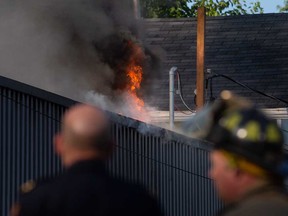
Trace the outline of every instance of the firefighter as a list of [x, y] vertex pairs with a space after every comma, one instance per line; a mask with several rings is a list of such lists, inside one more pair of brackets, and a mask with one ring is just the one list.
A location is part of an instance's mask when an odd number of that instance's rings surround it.
[[[214, 145], [210, 155], [211, 165], [209, 175], [214, 181], [215, 187], [221, 200], [227, 205], [216, 215], [227, 216], [257, 216], [281, 216], [288, 215], [288, 198], [285, 191], [284, 182], [287, 172], [287, 163], [285, 157], [283, 141], [283, 135], [276, 122], [270, 119], [255, 107], [252, 103], [245, 99], [234, 95], [228, 91], [223, 91], [219, 100], [201, 114], [195, 117], [187, 123], [186, 128], [190, 128], [190, 132], [195, 135], [208, 141]], [[206, 118], [203, 124], [203, 117]]]

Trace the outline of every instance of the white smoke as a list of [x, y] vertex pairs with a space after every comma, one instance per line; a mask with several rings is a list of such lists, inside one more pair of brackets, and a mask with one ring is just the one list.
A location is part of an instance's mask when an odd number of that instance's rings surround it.
[[151, 123], [151, 117], [149, 113], [156, 110], [156, 108], [154, 108], [148, 105], [146, 105], [140, 109], [140, 108], [135, 101], [131, 99], [131, 96], [129, 92], [119, 92], [117, 100], [113, 101], [112, 102], [111, 98], [93, 91], [89, 91], [85, 96], [85, 102], [102, 108], [103, 109], [129, 117], [142, 121], [149, 123]]

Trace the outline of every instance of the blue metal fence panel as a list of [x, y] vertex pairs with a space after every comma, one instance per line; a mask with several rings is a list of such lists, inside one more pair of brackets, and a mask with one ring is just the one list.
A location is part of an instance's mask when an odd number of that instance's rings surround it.
[[[217, 200], [211, 181], [207, 175], [209, 165], [208, 160], [209, 149], [202, 143], [160, 128], [155, 127], [115, 114], [110, 114], [113, 125], [112, 134], [118, 146], [108, 166], [113, 174], [121, 177], [142, 183], [158, 198], [166, 214], [170, 216], [204, 216], [213, 215], [222, 204]], [[60, 161], [53, 152], [53, 136], [59, 129], [61, 122], [61, 116], [67, 107], [76, 102], [4, 78], [0, 76], [0, 177], [1, 181], [0, 192], [1, 200], [0, 205], [1, 215], [7, 215], [11, 204], [17, 200], [18, 188], [26, 180], [54, 174], [62, 169]]]
[[142, 183], [148, 187], [151, 193], [155, 195], [160, 200], [161, 204], [164, 208], [166, 215], [176, 215], [185, 216], [195, 215], [199, 216], [214, 215], [217, 210], [221, 207], [221, 203], [217, 199], [211, 180], [208, 176], [209, 162], [209, 148], [198, 140], [192, 140], [178, 134], [124, 117], [118, 116], [114, 114], [111, 118], [113, 122], [113, 135], [118, 144], [117, 149], [109, 165], [112, 172], [125, 178]]
[[61, 167], [59, 159], [53, 153], [52, 139], [54, 134], [58, 129], [60, 124], [59, 120], [64, 108], [40, 99], [6, 88], [0, 88], [0, 122], [1, 164], [1, 201], [1, 215], [7, 215], [8, 209], [12, 202], [17, 199], [19, 185], [29, 179], [52, 174]]

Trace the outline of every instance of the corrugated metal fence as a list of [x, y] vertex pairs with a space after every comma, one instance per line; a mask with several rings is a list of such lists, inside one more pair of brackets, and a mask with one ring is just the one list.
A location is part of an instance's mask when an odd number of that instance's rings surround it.
[[[113, 125], [113, 135], [117, 143], [116, 151], [109, 165], [112, 172], [122, 177], [143, 183], [160, 201], [166, 214], [172, 216], [204, 216], [213, 215], [221, 204], [216, 198], [211, 181], [207, 176], [208, 164], [208, 150], [203, 143], [176, 134], [167, 130], [155, 127], [115, 114], [111, 114]], [[75, 102], [5, 78], [0, 76], [0, 183], [0, 194], [1, 200], [0, 205], [1, 215], [7, 215], [10, 206], [17, 198], [19, 185], [29, 179], [50, 175], [61, 170], [60, 160], [53, 154], [52, 139], [55, 132], [59, 129], [61, 116], [65, 109]]]

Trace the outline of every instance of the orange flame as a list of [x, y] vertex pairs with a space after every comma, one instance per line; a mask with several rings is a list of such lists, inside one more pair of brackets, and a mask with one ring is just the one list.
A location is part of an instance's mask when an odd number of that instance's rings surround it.
[[136, 92], [139, 88], [140, 89], [142, 78], [143, 72], [142, 67], [133, 64], [128, 67], [127, 75], [130, 79], [130, 85], [128, 86], [128, 90], [132, 99], [135, 103], [136, 107], [138, 111], [141, 111], [144, 106], [144, 101], [137, 96]]
[[140, 87], [140, 86], [142, 79], [142, 68], [139, 66], [130, 66], [130, 68], [128, 70], [128, 74], [127, 74], [130, 79], [131, 84], [130, 89], [131, 91], [135, 91], [139, 89]]

